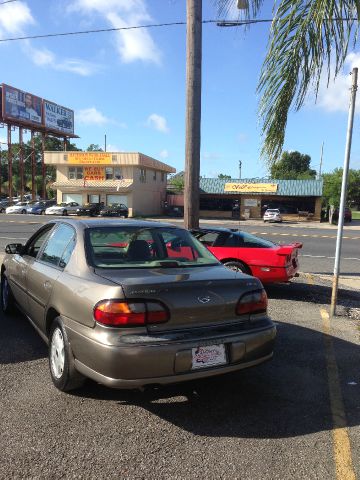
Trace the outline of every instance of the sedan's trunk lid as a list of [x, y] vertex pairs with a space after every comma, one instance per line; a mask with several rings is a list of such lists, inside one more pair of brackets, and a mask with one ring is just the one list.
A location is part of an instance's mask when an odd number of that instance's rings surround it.
[[247, 292], [263, 288], [261, 282], [256, 278], [229, 270], [219, 264], [219, 266], [179, 268], [123, 269], [119, 270], [101, 269], [96, 269], [95, 273], [122, 286], [126, 299], [153, 300], [163, 303], [170, 312], [170, 321], [165, 324], [149, 326], [149, 330], [154, 331], [186, 328], [226, 322], [236, 320], [235, 308], [240, 297]]

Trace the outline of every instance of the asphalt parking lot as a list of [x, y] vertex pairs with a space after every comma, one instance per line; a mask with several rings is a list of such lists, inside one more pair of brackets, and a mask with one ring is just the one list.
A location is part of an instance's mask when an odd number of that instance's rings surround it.
[[[89, 381], [83, 389], [72, 395], [60, 393], [52, 386], [48, 371], [46, 346], [22, 316], [0, 318], [0, 422], [2, 429], [0, 440], [0, 478], [54, 479], [67, 478], [187, 478], [316, 479], [353, 478], [360, 473], [360, 429], [359, 322], [341, 316], [331, 321], [331, 332], [327, 332], [321, 313], [323, 299], [327, 296], [329, 287], [322, 285], [310, 285], [302, 277], [293, 284], [268, 288], [271, 315], [278, 325], [278, 338], [274, 360], [259, 367], [230, 376], [189, 384], [141, 392], [111, 390]], [[353, 292], [347, 292], [341, 303], [354, 300]], [[335, 475], [345, 470], [349, 476]]]
[[41, 339], [22, 316], [6, 317], [0, 314], [0, 478], [28, 479], [93, 478], [141, 478], [338, 479], [360, 479], [360, 386], [359, 360], [360, 356], [360, 321], [350, 315], [351, 307], [359, 306], [359, 291], [348, 288], [341, 288], [339, 299], [339, 316], [330, 320], [327, 315], [330, 286], [329, 282], [306, 273], [288, 285], [275, 285], [267, 288], [270, 314], [279, 329], [274, 359], [261, 366], [229, 376], [142, 392], [111, 390], [89, 381], [83, 388], [74, 394], [63, 394], [53, 387], [48, 373], [47, 350]]

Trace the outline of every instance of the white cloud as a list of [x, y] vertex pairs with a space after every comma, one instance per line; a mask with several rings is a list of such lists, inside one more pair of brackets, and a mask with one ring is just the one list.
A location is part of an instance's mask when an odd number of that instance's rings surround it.
[[121, 152], [122, 150], [116, 145], [112, 144], [108, 144], [107, 147], [107, 152]]
[[41, 48], [39, 49], [31, 46], [30, 42], [25, 42], [23, 46], [25, 52], [34, 64], [41, 67], [49, 67], [58, 71], [65, 71], [77, 74], [83, 76], [89, 76], [98, 72], [102, 68], [98, 65], [81, 59], [70, 59], [58, 60], [53, 52], [45, 48]]
[[83, 125], [104, 125], [112, 121], [104, 115], [98, 110], [94, 107], [89, 107], [91, 108], [81, 109], [75, 113], [76, 121]]
[[27, 4], [23, 2], [15, 2], [13, 3], [4, 4], [1, 6], [0, 25], [0, 37], [2, 37], [6, 34], [21, 34], [26, 26], [35, 24], [35, 21]]
[[7, 139], [4, 137], [0, 137], [0, 148], [4, 148], [6, 146], [4, 145], [5, 143], [7, 147]]
[[[322, 78], [320, 84], [316, 106], [328, 112], [348, 112], [349, 108], [350, 94], [349, 90], [351, 87], [351, 77], [350, 73], [352, 68], [360, 65], [360, 53], [350, 53], [345, 60], [344, 69], [344, 73], [339, 73], [335, 81], [330, 80], [329, 86], [327, 88], [327, 79], [325, 73]], [[307, 103], [308, 107], [313, 98], [311, 95]]]
[[204, 160], [210, 160], [208, 161], [215, 160], [219, 160], [221, 157], [222, 156], [217, 153], [211, 152], [205, 152], [201, 153], [201, 158]]
[[159, 153], [160, 158], [165, 159], [167, 159], [169, 157], [169, 153], [168, 150], [164, 149]]
[[162, 116], [155, 113], [154, 113], [149, 116], [147, 120], [146, 125], [159, 131], [164, 133], [168, 133], [169, 131], [166, 118]]
[[[152, 21], [151, 17], [147, 11], [146, 5], [144, 0], [108, 0], [105, 2], [102, 0], [77, 0], [69, 5], [68, 10], [70, 12], [78, 11], [85, 15], [93, 15], [96, 13], [107, 21], [111, 27], [116, 28], [131, 26], [135, 26]], [[161, 53], [147, 29], [137, 29], [135, 30], [124, 30], [116, 32], [115, 36], [116, 40], [116, 46], [121, 59], [125, 63], [129, 63], [137, 60], [159, 64], [161, 61]]]

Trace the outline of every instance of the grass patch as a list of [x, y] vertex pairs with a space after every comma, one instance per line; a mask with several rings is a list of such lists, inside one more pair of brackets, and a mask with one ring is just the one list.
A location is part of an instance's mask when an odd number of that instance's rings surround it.
[[352, 211], [352, 218], [358, 220], [360, 219], [360, 211]]

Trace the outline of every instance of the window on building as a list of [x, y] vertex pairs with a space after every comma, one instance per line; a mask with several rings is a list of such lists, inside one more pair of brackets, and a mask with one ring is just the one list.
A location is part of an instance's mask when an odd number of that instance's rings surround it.
[[68, 179], [73, 180], [79, 179], [83, 179], [83, 167], [69, 167], [68, 170]]
[[113, 167], [106, 167], [105, 170], [105, 176], [106, 180], [112, 180], [113, 178]]
[[165, 180], [165, 172], [161, 172], [161, 182], [164, 182]]
[[106, 180], [119, 180], [123, 178], [122, 176], [121, 169], [120, 167], [106, 167], [105, 170], [105, 176]]
[[118, 167], [114, 167], [114, 179], [115, 179], [119, 180], [123, 178], [121, 170], [122, 169]]
[[157, 173], [155, 170], [153, 173], [153, 180], [156, 181], [157, 177]]
[[140, 181], [144, 183], [146, 182], [146, 169], [142, 168], [140, 168]]

